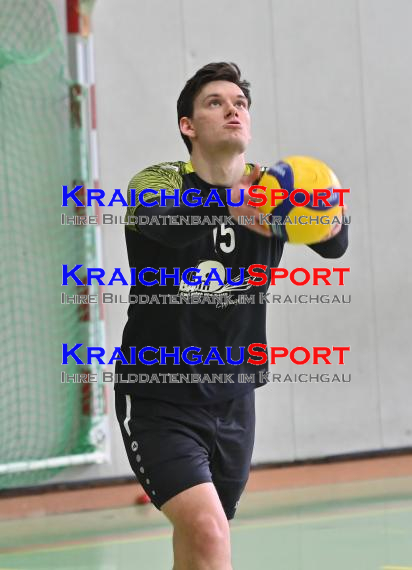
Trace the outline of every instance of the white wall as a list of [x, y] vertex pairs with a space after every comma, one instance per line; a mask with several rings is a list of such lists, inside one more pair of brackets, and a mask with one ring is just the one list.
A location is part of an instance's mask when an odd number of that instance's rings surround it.
[[[351, 345], [351, 353], [344, 370], [353, 376], [349, 384], [271, 384], [257, 391], [257, 437], [253, 462], [285, 461], [412, 445], [411, 375], [408, 357], [412, 339], [411, 266], [408, 219], [412, 201], [409, 183], [412, 151], [412, 80], [409, 38], [412, 4], [405, 0], [316, 0], [194, 1], [126, 0], [119, 2], [97, 1], [94, 13], [101, 185], [107, 191], [120, 187], [125, 190], [130, 176], [146, 165], [166, 160], [186, 159], [186, 152], [177, 129], [175, 102], [186, 79], [203, 64], [212, 61], [235, 61], [252, 84], [254, 137], [247, 158], [267, 165], [290, 153], [319, 156], [334, 167], [344, 186], [350, 187], [350, 248], [343, 259], [325, 261], [306, 248], [287, 247], [282, 264], [288, 267], [352, 267], [345, 287], [331, 287], [333, 293], [353, 296], [351, 305], [301, 305], [268, 307], [268, 340], [270, 345]], [[131, 474], [112, 409], [112, 464], [66, 470], [59, 479], [81, 479]], [[128, 267], [122, 227], [105, 225], [103, 229], [105, 268]], [[126, 317], [127, 305], [106, 305], [107, 347], [119, 344]], [[275, 292], [295, 294], [303, 291], [292, 285], [283, 285]], [[280, 371], [294, 373], [303, 370], [282, 364]], [[320, 293], [317, 287], [306, 287], [304, 292]], [[124, 294], [120, 287], [113, 292]]]

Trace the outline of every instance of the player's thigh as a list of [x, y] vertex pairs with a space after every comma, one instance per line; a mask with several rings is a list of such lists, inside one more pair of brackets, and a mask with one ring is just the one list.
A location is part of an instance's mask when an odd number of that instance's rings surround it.
[[254, 444], [255, 430], [255, 395], [253, 390], [245, 396], [239, 398], [231, 404], [225, 416], [219, 420], [217, 432], [215, 449], [211, 462], [212, 479], [228, 519], [233, 519], [241, 496], [248, 480]]
[[171, 522], [176, 530], [196, 540], [196, 535], [206, 542], [208, 540], [229, 541], [229, 525], [218, 494], [213, 483], [206, 482], [192, 487], [178, 494], [162, 505], [161, 510]]
[[207, 433], [213, 430], [214, 425], [205, 426], [203, 437], [197, 433], [196, 414], [192, 409], [186, 410], [182, 407], [166, 402], [151, 400], [141, 400], [130, 395], [116, 394], [116, 411], [130, 465], [139, 481], [157, 509], [161, 510], [164, 503], [186, 490], [203, 483], [212, 481], [209, 463], [209, 449]]

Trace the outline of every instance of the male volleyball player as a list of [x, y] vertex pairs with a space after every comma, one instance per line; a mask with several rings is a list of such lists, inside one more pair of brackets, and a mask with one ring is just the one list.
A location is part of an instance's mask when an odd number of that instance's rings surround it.
[[[173, 525], [174, 570], [228, 570], [232, 568], [228, 519], [232, 519], [249, 474], [255, 427], [254, 390], [261, 383], [242, 383], [238, 374], [255, 374], [267, 370], [266, 365], [254, 366], [241, 359], [241, 348], [253, 343], [266, 343], [265, 320], [266, 306], [258, 303], [258, 294], [268, 287], [251, 287], [236, 278], [241, 269], [257, 262], [273, 268], [279, 264], [284, 243], [259, 223], [256, 208], [244, 204], [239, 207], [226, 206], [226, 188], [232, 188], [232, 201], [238, 200], [241, 189], [256, 183], [260, 176], [260, 167], [245, 163], [245, 152], [250, 139], [249, 84], [241, 78], [238, 66], [226, 63], [213, 63], [203, 67], [185, 85], [177, 104], [180, 131], [190, 154], [190, 161], [165, 163], [146, 168], [131, 180], [129, 187], [138, 193], [150, 188], [142, 197], [144, 204], [157, 199], [162, 188], [172, 195], [174, 190], [199, 189], [204, 203], [212, 188], [217, 188], [225, 204], [224, 208], [215, 203], [207, 207], [202, 203], [194, 207], [168, 200], [166, 205], [128, 207], [128, 215], [146, 215], [146, 222], [127, 225], [125, 232], [129, 263], [137, 272], [146, 267], [167, 269], [168, 275], [191, 267], [200, 269], [204, 278], [213, 267], [225, 281], [227, 268], [231, 268], [231, 280], [223, 286], [231, 301], [223, 301], [220, 288], [214, 286], [175, 284], [170, 277], [164, 285], [145, 286], [139, 283], [131, 288], [131, 294], [199, 296], [205, 303], [172, 303], [130, 304], [122, 344], [123, 352], [129, 364], [133, 347], [151, 347], [144, 362], [133, 365], [117, 362], [116, 371], [126, 381], [116, 383], [116, 411], [131, 467], [155, 506], [163, 512]], [[201, 221], [225, 214], [237, 220], [239, 215], [253, 216], [257, 223], [246, 225], [234, 223], [162, 225], [160, 216], [197, 216]], [[347, 226], [336, 225], [328, 240], [310, 247], [324, 257], [340, 257], [347, 248]], [[230, 362], [220, 363], [216, 356], [207, 365], [197, 357], [206, 354], [215, 346], [220, 355], [226, 355], [226, 347], [233, 347]], [[256, 304], [238, 304], [239, 294], [255, 295]], [[159, 347], [167, 347], [166, 365], [159, 364]], [[199, 347], [191, 352], [185, 360], [181, 352], [188, 347]], [[127, 381], [130, 373], [140, 374], [138, 382]], [[205, 382], [203, 378], [221, 377], [223, 381]]]

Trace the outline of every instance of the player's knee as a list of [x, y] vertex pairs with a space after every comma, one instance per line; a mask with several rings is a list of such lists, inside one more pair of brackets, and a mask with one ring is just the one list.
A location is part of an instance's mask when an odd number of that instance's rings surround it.
[[213, 553], [220, 556], [224, 552], [229, 550], [230, 545], [229, 540], [229, 526], [227, 521], [222, 518], [217, 517], [212, 514], [199, 513], [193, 518], [190, 535], [193, 548], [201, 555], [209, 556]]

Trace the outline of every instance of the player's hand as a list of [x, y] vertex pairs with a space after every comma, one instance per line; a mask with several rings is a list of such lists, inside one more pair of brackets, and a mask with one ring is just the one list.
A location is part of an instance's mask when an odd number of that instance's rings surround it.
[[343, 216], [346, 214], [347, 210], [347, 206], [345, 205], [344, 204], [341, 210], [341, 214], [339, 216], [339, 222], [335, 222], [332, 226], [332, 227], [328, 235], [324, 238], [317, 243], [321, 243], [333, 238], [334, 237], [341, 231], [342, 227]]
[[254, 185], [259, 178], [260, 174], [260, 166], [256, 164], [250, 174], [243, 176], [238, 183], [232, 187], [231, 196], [233, 202], [239, 202], [241, 194], [240, 190], [245, 188], [244, 199], [244, 203], [238, 207], [228, 206], [229, 212], [235, 221], [239, 223], [239, 216], [246, 216], [253, 219], [254, 223], [252, 224], [240, 224], [248, 229], [266, 237], [271, 237], [273, 234], [270, 228], [265, 225], [259, 223], [259, 217], [261, 213], [256, 207], [247, 204], [250, 198], [247, 192], [250, 186]]

